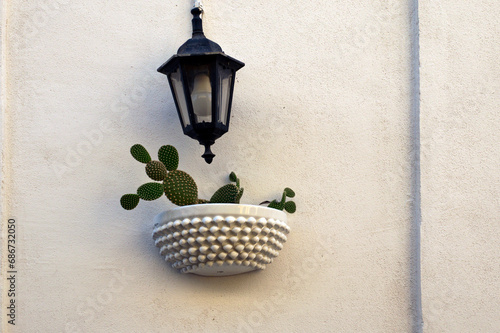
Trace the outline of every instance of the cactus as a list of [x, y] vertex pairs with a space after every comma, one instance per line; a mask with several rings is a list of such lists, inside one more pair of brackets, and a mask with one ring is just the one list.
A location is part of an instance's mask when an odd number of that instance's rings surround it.
[[131, 210], [135, 208], [138, 204], [140, 200], [140, 197], [136, 194], [126, 194], [121, 197], [120, 202], [122, 207], [127, 210]]
[[239, 187], [239, 180], [235, 173], [233, 172], [231, 172], [229, 176], [229, 180], [232, 182], [235, 182], [238, 187]]
[[147, 163], [151, 161], [151, 157], [147, 151], [143, 146], [139, 144], [136, 144], [131, 147], [130, 151], [133, 157], [138, 161], [142, 163]]
[[229, 180], [236, 183], [236, 187], [238, 188], [238, 193], [235, 198], [234, 203], [240, 203], [240, 200], [244, 192], [244, 188], [241, 188], [240, 185], [240, 180], [236, 175], [234, 172], [231, 172], [229, 176]]
[[287, 187], [287, 188], [284, 189], [284, 194], [285, 192], [286, 196], [291, 198], [295, 197], [295, 192], [291, 189]]
[[198, 189], [196, 184], [192, 177], [183, 171], [178, 170], [174, 170], [169, 172], [166, 178], [163, 183], [165, 193], [169, 200], [173, 203], [179, 206], [189, 205], [197, 203], [198, 199]]
[[235, 203], [240, 203], [240, 200], [244, 192], [244, 188], [240, 188], [239, 192], [235, 199]]
[[151, 179], [158, 181], [163, 181], [167, 176], [168, 171], [167, 170], [166, 166], [162, 162], [158, 161], [149, 161], [145, 167], [146, 173]]
[[284, 208], [287, 212], [291, 214], [295, 212], [296, 210], [296, 206], [295, 202], [291, 201], [287, 201], [289, 202], [285, 202]]
[[295, 212], [296, 210], [296, 206], [295, 202], [291, 201], [286, 201], [287, 197], [292, 198], [295, 196], [295, 192], [291, 189], [287, 187], [287, 188], [284, 189], [282, 196], [281, 201], [274, 200], [270, 202], [266, 201], [260, 204], [268, 204], [268, 207], [280, 210], [285, 210], [289, 213], [291, 214]]
[[137, 195], [142, 199], [148, 201], [156, 200], [162, 196], [164, 192], [164, 188], [162, 184], [158, 183], [150, 182], [152, 183], [147, 183], [139, 187], [137, 191]]
[[[136, 144], [131, 147], [130, 151], [132, 156], [139, 162], [146, 164], [145, 168], [146, 174], [152, 179], [161, 183], [152, 182], [141, 185], [137, 190], [137, 194], [126, 194], [121, 197], [120, 202], [122, 207], [127, 210], [131, 210], [135, 208], [141, 199], [148, 201], [156, 200], [164, 194], [174, 204], [180, 206], [198, 204], [221, 203], [239, 203], [244, 191], [240, 186], [240, 180], [233, 171], [229, 176], [230, 183], [223, 186], [216, 191], [209, 200], [198, 198], [198, 189], [195, 181], [190, 175], [183, 171], [177, 170], [179, 162], [179, 156], [177, 151], [174, 146], [168, 145], [162, 146], [158, 152], [158, 160], [152, 160], [150, 155], [146, 149], [140, 144]], [[294, 201], [286, 201], [286, 198], [293, 198], [295, 195], [294, 191], [289, 188], [285, 188], [282, 197], [281, 201], [273, 200], [272, 202], [266, 201], [261, 204], [267, 203], [269, 207], [293, 213], [297, 210]]]
[[173, 171], [177, 169], [179, 161], [179, 157], [178, 152], [175, 147], [174, 147], [170, 145], [166, 145], [164, 146], [163, 146], [159, 149], [158, 154], [159, 159], [165, 166], [168, 171]]
[[229, 176], [229, 180], [237, 184], [228, 184], [218, 189], [213, 195], [210, 200], [210, 203], [239, 203], [245, 189], [240, 188], [240, 182], [235, 173], [231, 172]]
[[130, 150], [133, 157], [138, 161], [146, 164], [145, 170], [147, 175], [152, 179], [156, 181], [161, 181], [161, 183], [152, 182], [144, 184], [137, 189], [137, 194], [127, 194], [123, 196], [120, 201], [123, 208], [129, 210], [134, 209], [138, 204], [141, 199], [149, 201], [157, 199], [165, 194], [170, 201], [177, 205], [188, 205], [198, 203], [207, 203], [207, 200], [197, 198], [198, 191], [195, 181], [186, 173], [177, 169], [179, 161], [178, 153], [175, 147], [169, 145], [161, 147], [158, 152], [159, 161], [151, 160], [150, 155], [142, 145], [136, 144]]
[[210, 203], [235, 203], [238, 195], [239, 193], [239, 188], [234, 184], [228, 184], [218, 189], [213, 195], [210, 200]]
[[124, 195], [121, 199], [121, 204], [123, 208], [130, 210], [136, 207], [140, 199], [149, 201], [157, 199], [164, 194], [173, 204], [181, 206], [195, 204], [209, 203], [208, 200], [198, 198], [198, 189], [196, 184], [192, 177], [185, 172], [177, 169], [179, 161], [178, 153], [174, 146], [167, 145], [161, 147], [158, 152], [158, 157], [159, 161], [152, 160], [148, 152], [142, 145], [137, 144], [131, 147], [131, 153], [134, 158], [140, 162], [146, 164], [146, 174], [152, 179], [162, 183], [150, 182], [139, 187], [136, 194], [130, 194]]

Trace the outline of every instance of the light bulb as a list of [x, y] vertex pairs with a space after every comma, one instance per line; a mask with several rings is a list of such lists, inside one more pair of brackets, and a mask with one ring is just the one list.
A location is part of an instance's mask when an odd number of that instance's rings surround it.
[[191, 96], [194, 112], [197, 116], [202, 117], [210, 117], [210, 119], [202, 119], [205, 120], [211, 121], [212, 105], [212, 91], [208, 74], [197, 74], [194, 79], [193, 90]]

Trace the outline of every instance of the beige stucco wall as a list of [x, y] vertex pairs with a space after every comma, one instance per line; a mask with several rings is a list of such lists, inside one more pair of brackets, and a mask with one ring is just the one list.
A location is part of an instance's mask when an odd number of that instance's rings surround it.
[[421, 25], [420, 47], [421, 61], [422, 219], [422, 299], [425, 327], [427, 332], [498, 332], [500, 328], [500, 119], [500, 99], [498, 94], [500, 86], [500, 21], [500, 7], [497, 1], [462, 2], [458, 1], [421, 1], [420, 21]]
[[[498, 132], [498, 101], [491, 87], [498, 86], [496, 3], [480, 3], [481, 14], [469, 15], [466, 6], [453, 13], [466, 15], [475, 33], [453, 28], [440, 18], [447, 9], [436, 11], [425, 1], [421, 9], [422, 103], [419, 110], [415, 1], [249, 1], [205, 0], [204, 31], [230, 55], [247, 63], [237, 76], [231, 130], [212, 147], [217, 156], [210, 166], [201, 160], [202, 147], [182, 134], [165, 77], [155, 71], [190, 36], [190, 0], [135, 2], [108, 0], [32, 2], [13, 0], [4, 5], [3, 17], [8, 19], [3, 41], [2, 178], [2, 210], [3, 238], [8, 217], [17, 219], [17, 326], [8, 325], [2, 313], [2, 332], [419, 332], [418, 225], [422, 208], [423, 242], [424, 317], [429, 332], [457, 332], [450, 323], [462, 322], [466, 332], [474, 330], [465, 322], [476, 310], [481, 313], [472, 324], [494, 333], [499, 307], [494, 295], [499, 262], [494, 235], [498, 235], [498, 150], [493, 143]], [[147, 180], [141, 165], [129, 157], [128, 148], [141, 142], [152, 151], [164, 144], [174, 144], [181, 154], [180, 168], [194, 176], [204, 197], [225, 182], [228, 172], [235, 170], [245, 186], [244, 204], [276, 197], [285, 185], [296, 190], [298, 213], [288, 216], [292, 232], [280, 256], [266, 271], [225, 278], [208, 278], [178, 274], [161, 259], [150, 237], [154, 215], [173, 206], [165, 199], [142, 203], [131, 213], [120, 208], [119, 198]], [[471, 99], [485, 111], [456, 118], [446, 106], [455, 101], [444, 85], [460, 88], [456, 92], [476, 94], [466, 88], [487, 77], [483, 99]], [[475, 66], [463, 63], [466, 73], [449, 64], [464, 60], [457, 47], [442, 40], [460, 38]], [[419, 201], [418, 113], [422, 115], [422, 207], [412, 204]], [[477, 157], [466, 173], [456, 151]], [[479, 284], [472, 284], [475, 269], [485, 269]], [[446, 190], [448, 174], [456, 185], [454, 193]], [[474, 35], [485, 34], [481, 43], [474, 44]], [[460, 120], [466, 132], [449, 124]], [[475, 220], [488, 228], [476, 229]], [[3, 283], [3, 302], [8, 301]]]

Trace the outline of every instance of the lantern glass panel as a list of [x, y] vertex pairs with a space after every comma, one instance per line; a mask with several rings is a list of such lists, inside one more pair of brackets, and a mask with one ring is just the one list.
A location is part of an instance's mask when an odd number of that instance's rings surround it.
[[225, 68], [220, 68], [219, 73], [219, 81], [220, 79], [219, 85], [220, 89], [219, 90], [219, 96], [218, 100], [219, 104], [219, 117], [218, 121], [226, 126], [228, 125], [228, 116], [230, 99], [230, 95], [232, 83], [233, 75], [233, 70]]
[[175, 94], [175, 98], [178, 106], [184, 128], [190, 125], [189, 115], [188, 113], [188, 109], [184, 92], [184, 88], [182, 82], [181, 72], [180, 68], [178, 68], [173, 72], [169, 76], [169, 78]]
[[212, 122], [212, 96], [211, 73], [209, 65], [187, 65], [185, 66], [190, 95], [196, 122], [198, 123], [207, 122]]

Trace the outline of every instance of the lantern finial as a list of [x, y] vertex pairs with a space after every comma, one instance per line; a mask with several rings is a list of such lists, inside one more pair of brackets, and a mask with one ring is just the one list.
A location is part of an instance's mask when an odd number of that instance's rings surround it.
[[193, 38], [198, 36], [200, 37], [204, 37], [201, 14], [203, 13], [203, 11], [202, 7], [194, 7], [191, 11], [191, 12], [193, 16], [192, 22], [193, 32], [192, 34]]
[[210, 142], [209, 144], [205, 144], [205, 151], [203, 155], [202, 156], [208, 164], [211, 164], [215, 155], [216, 154], [213, 154], [210, 148], [211, 144]]

